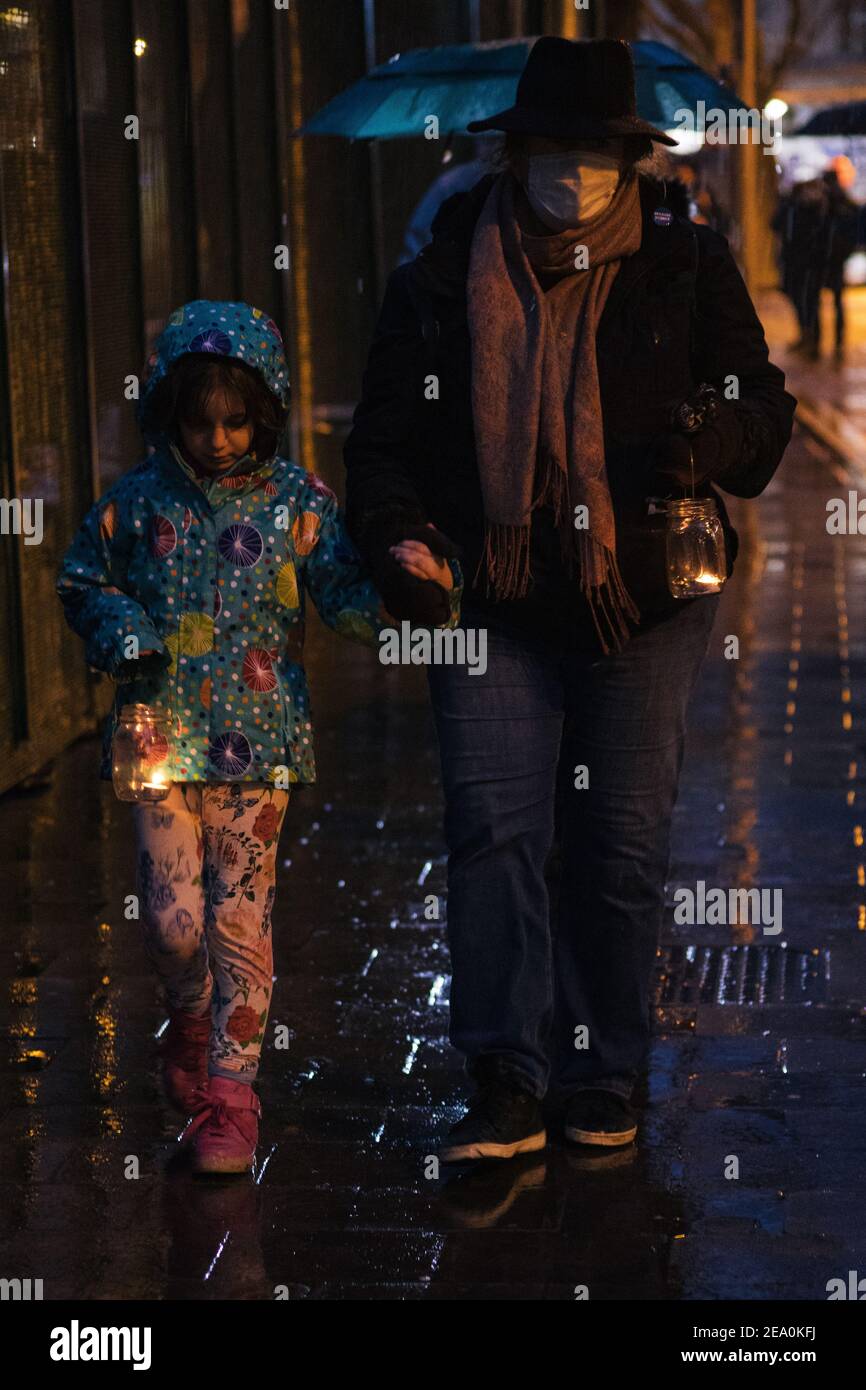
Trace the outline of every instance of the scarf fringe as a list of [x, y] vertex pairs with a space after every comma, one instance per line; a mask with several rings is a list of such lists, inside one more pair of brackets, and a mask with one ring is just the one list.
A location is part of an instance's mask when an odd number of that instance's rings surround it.
[[525, 598], [531, 577], [530, 566], [530, 526], [498, 524], [485, 521], [484, 544], [475, 577], [476, 583], [483, 568], [485, 572], [486, 595], [490, 596], [491, 588], [497, 600]]
[[[560, 527], [564, 559], [569, 573], [573, 573], [576, 548], [580, 577], [580, 589], [589, 609], [603, 654], [621, 651], [631, 637], [629, 622], [636, 624], [640, 621], [640, 611], [624, 583], [615, 552], [600, 545], [585, 531], [579, 532], [576, 547], [568, 531]], [[493, 593], [498, 601], [524, 598], [528, 590], [530, 579], [530, 527], [486, 523], [483, 548], [475, 576], [475, 583], [484, 570], [486, 595]]]
[[601, 547], [586, 531], [579, 533], [578, 545], [581, 579], [581, 592], [587, 602], [601, 647], [605, 655], [622, 650], [631, 637], [628, 621], [639, 623], [640, 612], [624, 583], [614, 551]]

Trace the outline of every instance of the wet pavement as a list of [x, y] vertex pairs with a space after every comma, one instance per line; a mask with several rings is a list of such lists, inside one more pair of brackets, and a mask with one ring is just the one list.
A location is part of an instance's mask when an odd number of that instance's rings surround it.
[[795, 313], [789, 300], [779, 290], [763, 292], [755, 299], [770, 347], [772, 360], [785, 370], [789, 389], [798, 397], [798, 418], [807, 431], [845, 461], [860, 483], [866, 480], [866, 286], [849, 286], [844, 293], [846, 326], [844, 352], [840, 361], [834, 356], [835, 326], [832, 296], [828, 290], [821, 291], [821, 355], [817, 361], [807, 359], [791, 347], [799, 335]]
[[[434, 1139], [460, 1114], [466, 1091], [459, 1060], [447, 1047], [448, 959], [441, 922], [424, 920], [423, 898], [445, 891], [437, 761], [423, 672], [379, 667], [373, 655], [314, 630], [309, 653], [319, 747], [319, 786], [295, 796], [287, 818], [274, 923], [277, 979], [271, 1023], [290, 1026], [289, 1050], [267, 1049], [260, 1084], [265, 1117], [256, 1180], [224, 1184], [192, 1180], [178, 1154], [178, 1126], [160, 1098], [153, 1040], [166, 1018], [123, 897], [135, 891], [128, 812], [96, 778], [96, 741], [87, 739], [58, 760], [45, 784], [0, 800], [0, 893], [4, 905], [0, 1167], [1, 1275], [44, 1279], [44, 1298], [127, 1299], [569, 1299], [584, 1285], [591, 1299], [825, 1299], [827, 1280], [866, 1269], [866, 1227], [861, 1178], [866, 1152], [866, 852], [864, 842], [866, 667], [866, 538], [826, 536], [825, 505], [842, 475], [818, 444], [798, 434], [779, 477], [759, 502], [737, 508], [745, 550], [726, 596], [695, 703], [676, 826], [669, 899], [683, 885], [782, 888], [783, 932], [767, 937], [757, 926], [677, 926], [668, 913], [658, 972], [657, 1021], [639, 1143], [621, 1152], [568, 1151], [555, 1134], [545, 1154], [487, 1171], [434, 1176]], [[726, 634], [740, 637], [739, 660], [724, 658]]]

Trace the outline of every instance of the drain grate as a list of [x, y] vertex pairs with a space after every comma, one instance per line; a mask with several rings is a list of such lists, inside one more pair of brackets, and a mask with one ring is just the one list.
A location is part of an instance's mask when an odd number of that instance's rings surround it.
[[656, 1005], [729, 1004], [747, 1006], [763, 1006], [825, 1001], [828, 997], [830, 976], [830, 950], [819, 949], [805, 952], [791, 950], [782, 945], [744, 945], [721, 947], [667, 946], [660, 950], [657, 964]]

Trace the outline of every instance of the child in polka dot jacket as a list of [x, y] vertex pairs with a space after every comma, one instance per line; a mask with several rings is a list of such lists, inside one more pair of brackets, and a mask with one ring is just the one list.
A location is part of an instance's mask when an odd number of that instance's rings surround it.
[[[102, 776], [111, 777], [111, 744], [120, 708], [139, 701], [166, 709], [173, 727], [168, 798], [135, 807], [140, 905], [146, 948], [166, 989], [170, 1018], [163, 1049], [163, 1076], [168, 1099], [194, 1118], [187, 1129], [198, 1172], [247, 1172], [253, 1164], [261, 1105], [253, 1088], [270, 1004], [272, 968], [271, 925], [277, 843], [292, 784], [315, 781], [314, 751], [302, 654], [306, 595], [336, 632], [374, 646], [390, 621], [344, 527], [333, 492], [278, 451], [289, 408], [288, 372], [281, 337], [275, 322], [246, 304], [196, 301], [172, 313], [149, 358], [138, 418], [150, 452], [92, 507], [63, 561], [57, 587], [69, 624], [85, 640], [87, 661], [117, 680], [116, 699], [104, 733]], [[405, 539], [394, 554], [411, 574], [440, 584], [450, 595], [451, 627], [458, 621], [462, 580], [456, 560], [443, 558], [436, 532], [429, 544]]]

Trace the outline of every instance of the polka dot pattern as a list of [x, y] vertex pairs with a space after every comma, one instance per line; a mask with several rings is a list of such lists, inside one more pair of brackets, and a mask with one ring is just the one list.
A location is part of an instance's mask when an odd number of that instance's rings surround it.
[[[257, 369], [273, 394], [288, 405], [289, 379], [281, 335], [275, 322], [260, 310], [242, 303], [196, 300], [172, 312], [146, 363], [138, 416], [151, 453], [90, 509], [63, 562], [57, 587], [71, 625], [85, 641], [86, 661], [118, 679], [115, 709], [136, 700], [163, 705], [170, 713], [174, 735], [167, 774], [174, 781], [314, 782], [314, 744], [303, 652], [306, 600], [310, 597], [326, 624], [346, 636], [376, 647], [381, 628], [391, 623], [344, 527], [333, 491], [298, 465], [277, 456], [265, 461], [248, 457], [222, 477], [199, 480], [171, 441], [148, 428], [148, 402], [173, 361], [190, 351], [233, 357]], [[110, 779], [110, 750], [116, 714], [112, 713], [104, 733], [102, 775]], [[157, 653], [142, 665], [129, 659], [128, 638], [136, 637], [140, 651]], [[456, 565], [451, 625], [458, 621], [461, 579]]]
[[[248, 474], [242, 488], [227, 491], [212, 480], [197, 481], [178, 452], [160, 449], [131, 471], [91, 510], [64, 560], [58, 587], [70, 621], [86, 642], [88, 662], [119, 677], [117, 706], [136, 700], [162, 704], [171, 714], [174, 736], [167, 774], [176, 781], [314, 782], [314, 742], [303, 653], [306, 601], [311, 598], [326, 623], [345, 636], [376, 647], [380, 630], [391, 623], [346, 534], [333, 493], [301, 467], [278, 457]], [[130, 635], [138, 638], [140, 649], [156, 651], [164, 664], [144, 675], [124, 664], [123, 643]], [[109, 777], [114, 714], [105, 731], [103, 774]]]
[[176, 359], [187, 353], [212, 353], [246, 362], [261, 373], [270, 389], [287, 406], [289, 402], [289, 375], [282, 338], [276, 323], [260, 310], [242, 302], [198, 300], [185, 304], [171, 313], [147, 360], [142, 376], [143, 385], [138, 406], [139, 421], [147, 443], [155, 447], [167, 447], [169, 442], [165, 435], [149, 423], [148, 410], [153, 391]]

